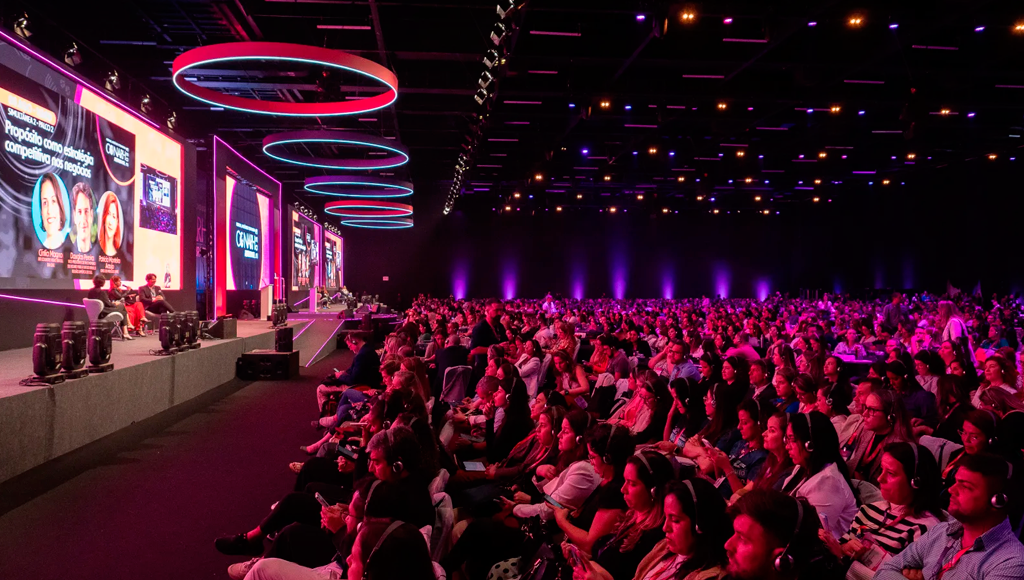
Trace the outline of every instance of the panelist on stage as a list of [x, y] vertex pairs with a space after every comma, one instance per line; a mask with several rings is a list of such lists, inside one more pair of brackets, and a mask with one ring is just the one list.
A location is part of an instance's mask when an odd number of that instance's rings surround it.
[[120, 313], [125, 327], [123, 333], [126, 340], [131, 340], [129, 333], [135, 328], [130, 324], [126, 309], [122, 302], [112, 302], [107, 291], [102, 288], [106, 282], [105, 278], [101, 275], [96, 275], [93, 279], [93, 288], [88, 291], [88, 299], [99, 300], [103, 303], [103, 308], [98, 316], [101, 319], [114, 312]]
[[167, 302], [163, 294], [161, 287], [156, 285], [157, 277], [154, 273], [150, 273], [146, 275], [146, 285], [142, 286], [138, 290], [139, 298], [147, 311], [157, 314], [175, 312], [174, 308]]
[[122, 285], [121, 278], [115, 275], [111, 278], [110, 283], [111, 287], [108, 291], [108, 295], [113, 302], [122, 304], [127, 313], [128, 319], [129, 329], [134, 327], [139, 336], [144, 336], [147, 321], [146, 310], [138, 298], [138, 292], [126, 286]]

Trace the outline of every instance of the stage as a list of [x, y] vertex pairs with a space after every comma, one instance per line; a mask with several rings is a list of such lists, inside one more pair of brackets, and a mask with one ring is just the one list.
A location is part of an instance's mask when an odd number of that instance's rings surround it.
[[[20, 386], [19, 381], [31, 375], [31, 348], [0, 351], [0, 482], [108, 435], [133, 423], [148, 418], [235, 379], [235, 361], [242, 353], [256, 349], [273, 349], [275, 332], [266, 321], [238, 321], [236, 339], [203, 340], [201, 348], [169, 356], [153, 356], [149, 351], [160, 348], [157, 334], [128, 341], [114, 340], [112, 358], [114, 371], [71, 380], [52, 386]], [[314, 343], [299, 336], [294, 347], [304, 352]], [[288, 320], [297, 336], [309, 321]], [[320, 350], [329, 352], [325, 343]], [[333, 351], [333, 341], [327, 341]]]

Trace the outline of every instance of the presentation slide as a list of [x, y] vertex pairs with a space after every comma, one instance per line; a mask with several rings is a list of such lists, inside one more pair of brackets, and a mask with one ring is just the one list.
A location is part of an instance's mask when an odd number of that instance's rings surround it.
[[291, 275], [293, 291], [300, 291], [321, 285], [319, 262], [320, 254], [319, 249], [322, 243], [321, 226], [293, 209], [291, 213], [292, 227], [292, 270]]
[[3, 148], [0, 152], [0, 288], [44, 289], [91, 288], [91, 277], [119, 275], [128, 286], [139, 286], [147, 273], [156, 273], [163, 289], [181, 289], [181, 207], [182, 145], [86, 87], [6, 43], [0, 42], [0, 120], [3, 124]]
[[344, 285], [343, 266], [343, 238], [329, 231], [325, 231], [324, 256], [324, 264], [325, 280], [324, 285], [329, 289], [333, 291], [338, 289]]
[[229, 250], [227, 254], [229, 275], [227, 281], [227, 290], [258, 290], [272, 283], [273, 269], [272, 235], [273, 231], [270, 223], [272, 210], [271, 195], [254, 184], [248, 183], [235, 176], [229, 175], [226, 178], [229, 242]]

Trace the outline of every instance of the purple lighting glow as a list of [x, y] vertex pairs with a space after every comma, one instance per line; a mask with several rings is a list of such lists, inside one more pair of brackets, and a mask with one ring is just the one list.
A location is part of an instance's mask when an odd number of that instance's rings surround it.
[[502, 295], [505, 300], [511, 300], [515, 298], [516, 294], [517, 278], [515, 265], [510, 261], [506, 263], [503, 275], [502, 284]]
[[671, 265], [666, 263], [662, 275], [662, 295], [663, 299], [670, 300], [674, 298], [674, 273]]
[[713, 275], [715, 287], [715, 294], [723, 298], [728, 298], [729, 296], [731, 276], [728, 267], [722, 264], [719, 264], [714, 267]]
[[467, 277], [466, 266], [463, 261], [459, 261], [455, 265], [452, 275], [452, 292], [455, 299], [460, 300], [465, 299], [467, 294]]
[[644, 21], [645, 19], [645, 15], [643, 14], [637, 14], [636, 17], [636, 21]]
[[761, 278], [757, 280], [755, 287], [756, 296], [759, 301], [765, 301], [768, 297], [770, 293], [770, 283], [769, 279], [765, 278]]

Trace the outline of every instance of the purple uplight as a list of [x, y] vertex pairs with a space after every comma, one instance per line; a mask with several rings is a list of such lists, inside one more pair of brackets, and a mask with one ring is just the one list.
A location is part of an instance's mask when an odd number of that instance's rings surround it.
[[583, 153], [581, 154], [587, 155], [589, 153], [589, 149], [584, 148], [581, 152]]
[[452, 274], [452, 293], [457, 300], [465, 299], [467, 294], [467, 274], [465, 264], [459, 260], [456, 264]]
[[903, 259], [902, 270], [902, 282], [904, 288], [915, 288], [914, 264], [909, 255], [905, 255]]
[[731, 276], [728, 267], [722, 264], [719, 264], [715, 266], [713, 274], [715, 287], [715, 291], [716, 295], [728, 299], [729, 295]]
[[817, 22], [813, 21], [809, 22], [808, 21], [808, 26], [811, 27], [815, 27], [817, 24]]
[[662, 276], [662, 297], [667, 300], [670, 300], [674, 298], [674, 274], [671, 265], [666, 264]]
[[757, 299], [762, 302], [767, 299], [770, 293], [770, 280], [766, 278], [761, 278], [756, 281], [755, 290]]
[[722, 23], [727, 25], [732, 23], [734, 19], [730, 18], [725, 18]]
[[837, 295], [842, 295], [842, 284], [840, 278], [836, 276], [833, 281], [833, 293]]
[[636, 21], [644, 21], [645, 19], [645, 15], [643, 14], [637, 14], [636, 17]]
[[11, 295], [0, 294], [0, 298], [19, 301], [32, 302], [60, 306], [84, 308], [84, 304], [79, 304], [48, 300]]
[[624, 254], [624, 250], [620, 248], [618, 251], [613, 251], [611, 262], [613, 295], [616, 299], [621, 300], [625, 298], [628, 278], [628, 263]]
[[973, 112], [969, 112], [967, 115], [968, 118], [972, 118], [977, 114]]

